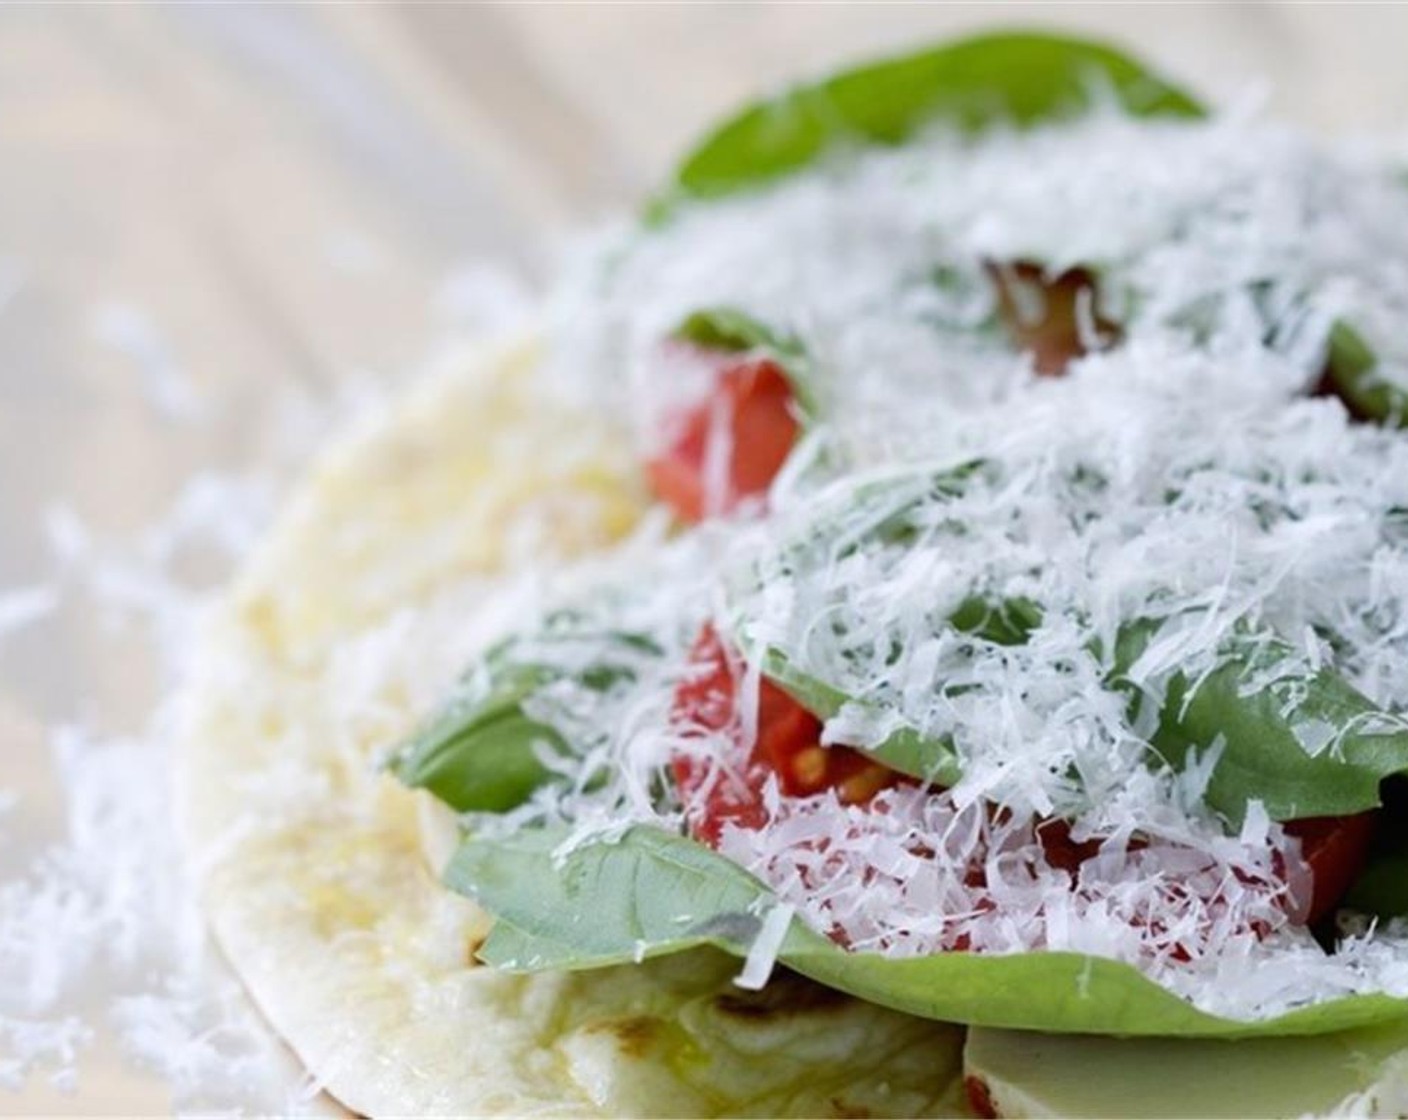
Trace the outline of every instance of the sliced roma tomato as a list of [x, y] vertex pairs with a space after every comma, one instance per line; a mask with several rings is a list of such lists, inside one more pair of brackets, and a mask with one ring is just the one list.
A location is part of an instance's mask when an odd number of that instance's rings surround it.
[[[706, 732], [725, 732], [733, 752], [710, 763], [690, 754], [677, 754], [671, 765], [693, 835], [702, 842], [717, 848], [725, 823], [748, 829], [763, 828], [769, 818], [761, 790], [772, 775], [784, 796], [803, 797], [834, 789], [842, 804], [864, 804], [883, 789], [912, 780], [845, 746], [821, 747], [822, 722], [779, 687], [764, 678], [759, 685], [756, 741], [749, 750], [738, 735], [737, 687], [742, 668], [710, 626], [700, 633], [690, 656], [691, 673], [675, 692], [673, 721]], [[1332, 912], [1365, 863], [1378, 814], [1372, 812], [1350, 816], [1299, 820], [1286, 824], [1286, 832], [1300, 841], [1301, 858], [1310, 870], [1312, 886], [1307, 915], [1295, 919], [1311, 925]], [[1037, 823], [1037, 834], [1047, 863], [1075, 876], [1084, 862], [1099, 853], [1100, 840], [1074, 841], [1067, 821], [1055, 818]], [[969, 885], [981, 888], [985, 882], [981, 865], [970, 869]], [[1188, 954], [1176, 946], [1175, 959], [1186, 959]], [[1132, 850], [1145, 846], [1136, 836], [1131, 842]]]
[[[734, 510], [743, 500], [765, 494], [793, 446], [799, 431], [792, 390], [780, 366], [770, 359], [746, 358], [730, 360], [721, 366], [711, 395], [681, 418], [674, 442], [646, 463], [647, 479], [658, 498], [671, 506], [682, 521], [690, 523]], [[717, 467], [712, 459], [724, 455], [725, 462]]]
[[999, 1120], [999, 1114], [987, 1083], [979, 1077], [969, 1075], [964, 1078], [964, 1088], [971, 1113], [982, 1120]]
[[1358, 876], [1367, 860], [1377, 818], [1377, 810], [1348, 816], [1309, 818], [1288, 822], [1285, 826], [1286, 833], [1299, 839], [1301, 858], [1309, 868], [1312, 882], [1311, 897], [1305, 924], [1312, 925], [1332, 912]]
[[1051, 818], [1037, 823], [1036, 832], [1046, 859], [1050, 866], [1066, 871], [1074, 876], [1084, 862], [1099, 854], [1101, 840], [1093, 839], [1077, 842], [1072, 838], [1069, 821], [1059, 818]]
[[[756, 741], [750, 751], [735, 737], [733, 757], [719, 760], [723, 766], [711, 768], [693, 756], [680, 754], [671, 763], [678, 789], [690, 808], [690, 826], [697, 838], [716, 847], [725, 822], [748, 828], [760, 828], [768, 819], [761, 792], [768, 776], [775, 775], [783, 795], [803, 797], [834, 788], [842, 804], [862, 804], [883, 789], [902, 780], [902, 776], [853, 749], [819, 744], [823, 723], [779, 687], [763, 677], [759, 687]], [[713, 732], [728, 731], [736, 725], [738, 668], [712, 627], [706, 627], [697, 640], [689, 658], [693, 671], [676, 692], [673, 715], [676, 723]]]
[[[1331, 913], [1362, 870], [1367, 858], [1377, 817], [1376, 811], [1347, 816], [1303, 819], [1286, 823], [1285, 833], [1300, 840], [1300, 857], [1310, 870], [1311, 882], [1310, 900], [1303, 913], [1294, 915], [1296, 922], [1311, 925]], [[1075, 873], [1082, 863], [1099, 853], [1099, 840], [1088, 840], [1078, 844], [1072, 840], [1068, 823], [1052, 819], [1037, 826], [1046, 858], [1051, 865]], [[1143, 843], [1136, 837], [1130, 843], [1131, 850], [1142, 847]], [[1278, 861], [1279, 875], [1285, 877], [1285, 870]]]
[[[1015, 263], [989, 265], [988, 271], [997, 289], [1000, 317], [1018, 348], [1032, 352], [1037, 373], [1043, 376], [1061, 376], [1070, 361], [1085, 354], [1087, 338], [1079, 325], [1081, 314], [1092, 316], [1090, 325], [1101, 347], [1113, 344], [1119, 337], [1118, 326], [1095, 313], [1097, 288], [1096, 277], [1086, 270], [1075, 267], [1050, 278], [1040, 264], [1020, 261]], [[1089, 312], [1081, 310], [1082, 301], [1089, 301]]]
[[[677, 788], [685, 804], [690, 831], [701, 841], [716, 848], [724, 825], [729, 822], [744, 828], [760, 828], [768, 819], [761, 793], [767, 774], [734, 737], [730, 741], [735, 749], [715, 764], [687, 753], [675, 754], [671, 765]], [[679, 726], [699, 729], [703, 733], [728, 732], [736, 721], [736, 668], [713, 628], [706, 626], [694, 643], [689, 659], [689, 675], [677, 688], [672, 705], [672, 722]]]

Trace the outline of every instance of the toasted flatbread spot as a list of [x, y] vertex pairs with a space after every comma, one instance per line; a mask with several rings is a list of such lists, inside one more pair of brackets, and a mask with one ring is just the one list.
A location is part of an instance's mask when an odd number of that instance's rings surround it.
[[659, 1017], [645, 1015], [638, 1015], [601, 1024], [592, 1030], [608, 1032], [614, 1035], [623, 1053], [634, 1058], [642, 1058], [649, 1052], [662, 1035], [665, 1025]]
[[734, 990], [720, 994], [715, 1001], [716, 1007], [726, 1015], [757, 1022], [782, 1019], [797, 1015], [814, 1015], [837, 1010], [854, 1001], [852, 997], [784, 969], [777, 969], [767, 986], [758, 991]]

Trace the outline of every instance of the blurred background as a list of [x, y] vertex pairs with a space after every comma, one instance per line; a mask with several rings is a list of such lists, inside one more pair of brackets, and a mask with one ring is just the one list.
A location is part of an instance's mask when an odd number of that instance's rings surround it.
[[[391, 385], [408, 377], [436, 346], [522, 304], [571, 232], [633, 203], [660, 180], [699, 128], [746, 97], [837, 64], [984, 25], [1021, 24], [1072, 28], [1117, 41], [1218, 100], [1263, 90], [1276, 111], [1320, 131], [1403, 130], [1408, 111], [1408, 5], [1225, 1], [1208, 3], [640, 4], [8, 5], [0, 9], [0, 879], [19, 874], [42, 846], [62, 839], [66, 823], [49, 758], [49, 726], [82, 718], [120, 734], [140, 729], [161, 685], [147, 655], [88, 612], [55, 607], [51, 572], [76, 532], [129, 537], [160, 515], [197, 469], [240, 469], [268, 455], [270, 400], [328, 398], [349, 382]], [[128, 1068], [100, 1041], [71, 1096], [40, 1081], [19, 1097], [0, 1092], [0, 1113], [165, 1111], [169, 1095], [155, 1079]]]

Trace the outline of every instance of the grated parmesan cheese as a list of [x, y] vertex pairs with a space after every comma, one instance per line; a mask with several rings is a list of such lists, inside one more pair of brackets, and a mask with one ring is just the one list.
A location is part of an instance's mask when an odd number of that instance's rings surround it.
[[58, 596], [54, 588], [46, 584], [0, 592], [0, 640], [51, 614], [58, 605]]
[[794, 907], [786, 903], [778, 903], [769, 908], [747, 953], [743, 969], [734, 982], [739, 988], [750, 990], [760, 990], [767, 984], [793, 918]]
[[[773, 488], [771, 516], [708, 524], [670, 542], [658, 517], [621, 547], [567, 574], [544, 569], [540, 526], [525, 524], [509, 555], [524, 571], [499, 589], [499, 617], [462, 629], [457, 612], [484, 590], [467, 584], [347, 637], [322, 680], [344, 722], [327, 730], [352, 775], [366, 774], [357, 743], [390, 731], [389, 691], [423, 711], [490, 632], [584, 597], [606, 622], [653, 637], [663, 653], [619, 690], [546, 690], [529, 704], [577, 749], [573, 760], [544, 757], [566, 777], [490, 827], [570, 820], [578, 844], [645, 822], [680, 829], [687, 810], [659, 795], [670, 759], [686, 754], [713, 767], [695, 795], [704, 799], [757, 734], [758, 663], [740, 667], [738, 725], [717, 734], [671, 724], [670, 709], [694, 634], [708, 620], [752, 650], [775, 644], [856, 698], [826, 724], [825, 744], [876, 744], [903, 722], [954, 740], [965, 774], [952, 790], [889, 789], [865, 807], [765, 790], [766, 828], [724, 830], [720, 850], [768, 882], [782, 900], [763, 917], [738, 983], [764, 984], [794, 916], [854, 947], [904, 955], [961, 947], [984, 953], [1064, 948], [1129, 961], [1206, 1011], [1248, 1019], [1357, 991], [1408, 995], [1408, 931], [1395, 924], [1351, 933], [1333, 956], [1289, 922], [1275, 853], [1295, 857], [1279, 826], [1254, 810], [1233, 837], [1200, 804], [1223, 743], [1206, 743], [1178, 775], [1146, 765], [1150, 715], [1172, 673], [1207, 673], [1223, 640], [1249, 622], [1295, 637], [1294, 654], [1246, 686], [1292, 693], [1305, 674], [1329, 663], [1386, 709], [1408, 693], [1408, 444], [1399, 433], [1350, 423], [1337, 402], [1303, 397], [1320, 375], [1332, 324], [1350, 321], [1377, 354], [1383, 379], [1408, 388], [1408, 194], [1397, 166], [1365, 148], [1322, 147], [1241, 107], [1202, 123], [1133, 121], [1107, 111], [1075, 125], [971, 140], [944, 134], [824, 167], [756, 194], [696, 207], [663, 231], [609, 230], [548, 296], [549, 364], [542, 389], [631, 419], [641, 452], [660, 446], [662, 425], [703, 383], [660, 344], [691, 311], [730, 304], [805, 342], [822, 412]], [[173, 861], [166, 774], [173, 712], [165, 708], [140, 736], [112, 739], [72, 726], [55, 739], [71, 834], [0, 891], [0, 1081], [11, 1085], [44, 1068], [66, 1084], [93, 1028], [71, 1011], [82, 988], [100, 989], [129, 1052], [208, 1104], [261, 1064], [267, 1039], [229, 988], [212, 982], [189, 890]], [[197, 553], [238, 554], [259, 534], [274, 489], [201, 476], [184, 488], [172, 517], [125, 550], [105, 551], [71, 510], [56, 506], [47, 522], [60, 589], [147, 621], [170, 669], [179, 668], [206, 600], [170, 573]], [[1097, 317], [1120, 322], [1123, 341], [1073, 363], [1068, 378], [1042, 382], [1002, 336], [986, 267], [1024, 260], [1099, 273], [1099, 301], [1080, 304], [1082, 336], [1095, 337]], [[137, 363], [155, 408], [173, 418], [201, 416], [204, 403], [140, 313], [110, 306], [94, 322], [98, 335]], [[1021, 647], [955, 638], [940, 622], [973, 592], [1039, 602], [1043, 619]], [[1098, 653], [1133, 618], [1160, 622], [1132, 673], [1151, 701], [1132, 720]], [[1051, 864], [1032, 817], [1058, 814], [1098, 853], [1073, 873]], [[0, 598], [0, 634], [43, 619], [59, 602], [47, 583]], [[518, 291], [470, 272], [446, 288], [448, 314], [487, 298], [518, 315]], [[292, 764], [272, 774], [294, 811], [328, 780]], [[916, 534], [903, 548], [866, 545], [876, 523], [903, 512]], [[991, 464], [954, 495], [914, 483], [975, 461]], [[592, 649], [559, 645], [538, 652], [572, 669], [591, 664]], [[1332, 729], [1307, 725], [1298, 734], [1308, 753], [1334, 749]], [[284, 1087], [283, 1109], [303, 1108], [315, 1086]], [[730, 449], [710, 441], [711, 493]]]
[[[869, 808], [764, 792], [772, 820], [762, 829], [725, 828], [720, 849], [769, 883], [804, 920], [848, 945], [902, 955], [962, 947], [988, 953], [1065, 948], [1129, 961], [1205, 1010], [1250, 1019], [1354, 991], [1408, 992], [1408, 932], [1393, 923], [1328, 955], [1286, 917], [1302, 888], [1292, 843], [1257, 805], [1234, 837], [1200, 802], [1225, 742], [1203, 743], [1180, 774], [1149, 767], [1152, 720], [1175, 673], [1198, 685], [1233, 637], [1289, 634], [1289, 653], [1260, 661], [1243, 689], [1274, 694], [1291, 711], [1308, 675], [1329, 664], [1391, 714], [1408, 690], [1408, 442], [1395, 431], [1350, 422], [1339, 402], [1306, 396], [1322, 373], [1330, 328], [1343, 319], [1369, 340], [1384, 380], [1408, 388], [1408, 191], [1391, 162], [1362, 148], [1324, 147], [1243, 105], [1205, 122], [1134, 121], [1108, 111], [1073, 125], [968, 140], [939, 132], [916, 144], [841, 161], [751, 195], [697, 207], [660, 232], [616, 234], [554, 293], [552, 339], [558, 377], [589, 381], [612, 409], [634, 416], [642, 450], [654, 446], [669, 407], [660, 341], [698, 307], [733, 306], [804, 342], [822, 413], [771, 493], [772, 514], [701, 528], [700, 568], [682, 572], [656, 627], [678, 626], [681, 603], [709, 602], [713, 623], [745, 652], [735, 726], [712, 734], [603, 719], [614, 782], [552, 804], [551, 816], [578, 822], [576, 843], [632, 819], [678, 826], [678, 813], [624, 797], [668, 757], [685, 754], [714, 770], [693, 796], [701, 804], [727, 775], [729, 752], [753, 743], [760, 654], [782, 649], [795, 669], [851, 697], [825, 726], [823, 744], [876, 745], [902, 725], [954, 743], [964, 776], [949, 792], [887, 791]], [[1076, 308], [1093, 337], [1097, 315], [1120, 323], [1121, 342], [1074, 360], [1065, 378], [1041, 381], [1000, 331], [987, 266], [1035, 260], [1052, 275], [1081, 266], [1099, 275], [1099, 299]], [[1004, 645], [953, 632], [947, 616], [971, 597], [1039, 603], [1042, 618], [1022, 645]], [[1152, 634], [1128, 675], [1145, 693], [1139, 712], [1107, 680], [1115, 635], [1134, 620], [1152, 620]], [[1073, 840], [1100, 847], [1075, 875], [1051, 865], [1031, 821], [1054, 815], [1068, 820]], [[1335, 750], [1339, 730], [1305, 722], [1294, 729], [1308, 754]], [[618, 702], [647, 712], [673, 678], [664, 671]], [[903, 541], [877, 544], [876, 526], [903, 523]], [[962, 468], [963, 485], [935, 490], [934, 481]]]

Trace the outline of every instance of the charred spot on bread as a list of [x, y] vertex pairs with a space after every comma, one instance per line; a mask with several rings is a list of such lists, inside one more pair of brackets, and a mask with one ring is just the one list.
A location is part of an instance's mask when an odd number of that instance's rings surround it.
[[724, 1014], [752, 1022], [765, 1022], [784, 1018], [790, 1015], [839, 1010], [851, 1002], [851, 996], [779, 967], [767, 985], [756, 992], [742, 991], [724, 992], [714, 998], [714, 1005]]
[[589, 1028], [594, 1033], [611, 1033], [616, 1039], [622, 1053], [634, 1058], [643, 1058], [649, 1053], [667, 1025], [658, 1017], [647, 1015], [636, 1015], [604, 1022]]

